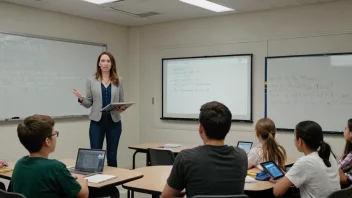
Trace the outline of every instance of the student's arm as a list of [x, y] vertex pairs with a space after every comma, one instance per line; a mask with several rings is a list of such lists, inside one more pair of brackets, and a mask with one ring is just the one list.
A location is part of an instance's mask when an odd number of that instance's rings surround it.
[[342, 170], [339, 168], [340, 183], [343, 184], [347, 184], [348, 183], [348, 179]]
[[280, 197], [284, 195], [285, 193], [293, 184], [287, 177], [283, 177], [283, 178], [277, 181], [271, 179], [270, 181], [274, 183], [276, 183], [273, 188], [273, 193], [275, 197]]
[[161, 198], [178, 197], [182, 196], [181, 192], [185, 187], [185, 173], [184, 166], [182, 158], [182, 152], [180, 152], [177, 156], [173, 165], [173, 167], [169, 177], [167, 180], [167, 183], [164, 188], [162, 193]]
[[88, 198], [89, 193], [88, 186], [88, 180], [84, 179], [84, 177], [80, 175], [78, 175], [77, 177], [76, 175], [76, 180], [79, 184], [81, 187], [81, 189], [76, 196], [78, 198]]
[[60, 161], [57, 169], [54, 173], [56, 176], [55, 180], [57, 184], [57, 186], [60, 190], [62, 192], [60, 193], [65, 195], [64, 197], [88, 198], [89, 191], [88, 190], [88, 183], [82, 176], [78, 175], [72, 176], [68, 169], [65, 167], [67, 166], [62, 163]]
[[179, 190], [177, 190], [171, 187], [167, 184], [166, 184], [164, 188], [162, 193], [161, 198], [165, 198], [178, 197], [182, 197], [181, 191]]
[[260, 157], [258, 153], [258, 149], [260, 148], [252, 148], [248, 154], [247, 156], [248, 158], [248, 169], [250, 169], [254, 167], [260, 163], [258, 162]]
[[282, 179], [281, 179], [275, 184], [273, 188], [273, 192], [275, 197], [279, 197], [283, 195], [292, 185], [296, 186], [298, 188], [306, 182], [310, 177], [311, 171], [314, 170], [314, 167], [307, 166], [307, 162], [300, 160], [298, 160], [289, 170]]

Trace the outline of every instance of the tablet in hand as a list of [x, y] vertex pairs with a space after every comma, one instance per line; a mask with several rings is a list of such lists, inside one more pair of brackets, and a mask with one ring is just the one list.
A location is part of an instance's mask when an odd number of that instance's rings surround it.
[[284, 177], [285, 174], [283, 172], [274, 161], [269, 161], [261, 163], [261, 165], [263, 168], [274, 180], [279, 179], [279, 178]]

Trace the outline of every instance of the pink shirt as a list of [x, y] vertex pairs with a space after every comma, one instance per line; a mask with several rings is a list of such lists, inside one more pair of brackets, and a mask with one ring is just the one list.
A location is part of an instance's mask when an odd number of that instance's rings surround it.
[[256, 147], [252, 148], [248, 154], [247, 153], [248, 159], [248, 169], [255, 167], [261, 170], [263, 170], [262, 165], [261, 167], [260, 163], [264, 162], [263, 155], [262, 145], [260, 144], [259, 143]]

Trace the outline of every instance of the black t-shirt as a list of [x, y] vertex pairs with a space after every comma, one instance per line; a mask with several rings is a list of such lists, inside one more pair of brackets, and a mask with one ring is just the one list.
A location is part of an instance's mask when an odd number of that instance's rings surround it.
[[225, 145], [223, 146], [215, 146], [205, 145], [190, 149], [184, 150], [179, 153], [176, 158], [170, 175], [167, 182], [170, 187], [180, 191], [186, 188], [187, 197], [192, 197], [198, 195], [235, 195], [244, 193], [245, 178], [247, 174], [248, 161], [246, 153], [240, 148]]

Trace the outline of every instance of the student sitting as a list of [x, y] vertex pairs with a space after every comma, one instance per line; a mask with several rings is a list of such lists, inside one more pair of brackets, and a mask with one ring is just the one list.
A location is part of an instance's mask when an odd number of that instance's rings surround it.
[[304, 121], [297, 124], [294, 134], [294, 141], [298, 151], [303, 152], [305, 156], [299, 158], [289, 170], [284, 177], [278, 180], [269, 180], [276, 183], [273, 188], [273, 192], [276, 197], [280, 197], [293, 185], [299, 188], [301, 198], [321, 198], [329, 196], [333, 192], [341, 189], [340, 186], [337, 162], [332, 153], [329, 144], [324, 142], [323, 137], [322, 129], [319, 124], [312, 121]]
[[255, 167], [262, 169], [260, 163], [268, 161], [275, 161], [280, 168], [284, 170], [286, 159], [287, 158], [285, 149], [275, 140], [276, 128], [274, 123], [271, 119], [267, 118], [263, 118], [258, 121], [255, 126], [256, 136], [259, 140], [260, 144], [256, 147], [252, 148], [248, 154], [248, 169]]
[[203, 141], [204, 145], [191, 149], [182, 150], [176, 157], [172, 170], [162, 193], [162, 197], [177, 197], [181, 196], [181, 191], [186, 188], [187, 197], [192, 197], [196, 195], [230, 195], [243, 194], [244, 190], [245, 178], [247, 174], [247, 157], [245, 151], [240, 148], [224, 145], [224, 140], [230, 129], [231, 125], [232, 114], [226, 106], [217, 102], [210, 102], [203, 105], [200, 110], [199, 121], [199, 134]]
[[56, 141], [59, 134], [54, 128], [54, 121], [49, 116], [35, 115], [26, 118], [23, 124], [19, 124], [17, 130], [18, 137], [23, 146], [29, 151], [29, 156], [22, 157], [16, 164], [12, 176], [11, 184], [13, 193], [14, 192], [22, 194], [28, 198], [40, 198], [73, 197], [84, 198], [88, 197], [88, 186], [87, 181], [81, 176], [77, 176], [73, 177], [65, 165], [59, 161], [51, 159], [48, 159], [50, 153], [54, 152], [56, 145]]
[[344, 137], [346, 140], [346, 142], [343, 156], [341, 158], [338, 163], [340, 175], [340, 180], [341, 184], [343, 184], [350, 185], [352, 181], [352, 119], [349, 119], [345, 128], [344, 133]]

